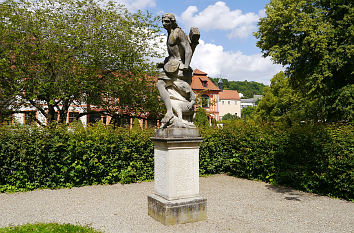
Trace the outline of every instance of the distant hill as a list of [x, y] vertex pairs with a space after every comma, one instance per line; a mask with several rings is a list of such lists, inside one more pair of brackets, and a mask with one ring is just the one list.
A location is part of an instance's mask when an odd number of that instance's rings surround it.
[[[253, 81], [230, 81], [226, 79], [222, 79], [223, 83], [223, 86], [225, 90], [236, 90], [244, 95], [243, 98], [252, 98], [254, 94], [259, 95], [263, 95], [263, 91], [265, 86], [267, 86], [262, 83], [260, 83]], [[210, 78], [210, 79], [214, 84], [218, 85], [219, 78]]]

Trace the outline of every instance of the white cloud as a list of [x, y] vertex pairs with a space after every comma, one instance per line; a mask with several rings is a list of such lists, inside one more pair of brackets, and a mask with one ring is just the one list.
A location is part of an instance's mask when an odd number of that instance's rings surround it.
[[232, 10], [227, 6], [225, 2], [219, 1], [214, 4], [215, 5], [210, 5], [202, 11], [198, 12], [198, 8], [195, 6], [189, 6], [182, 14], [180, 18], [187, 27], [194, 26], [198, 27], [205, 30], [220, 30], [231, 31], [228, 35], [229, 38], [245, 38], [257, 29], [256, 25], [260, 17], [259, 13], [261, 15], [265, 14], [261, 11], [257, 14], [252, 12], [244, 14], [238, 9]]
[[235, 52], [224, 51], [222, 46], [204, 42], [202, 39], [197, 47], [193, 56], [191, 67], [194, 69], [198, 69], [208, 73], [208, 76], [216, 78], [217, 77], [227, 78], [229, 80], [244, 80], [260, 82], [266, 84], [270, 84], [270, 79], [277, 73], [283, 69], [281, 65], [273, 64], [269, 58], [263, 58], [261, 53], [248, 56], [239, 51]]
[[148, 7], [155, 7], [156, 5], [155, 0], [127, 0], [128, 4], [127, 2], [128, 9], [135, 10], [140, 10], [144, 9]]
[[[125, 5], [128, 10], [131, 11], [143, 10], [148, 7], [155, 7], [156, 5], [156, 4], [155, 0], [113, 0], [113, 2], [114, 2]], [[104, 0], [107, 1], [108, 3], [108, 0]]]

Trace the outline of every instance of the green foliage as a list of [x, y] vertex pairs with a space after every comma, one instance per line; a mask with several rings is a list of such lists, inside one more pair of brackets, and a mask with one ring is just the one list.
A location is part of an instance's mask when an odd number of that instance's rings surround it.
[[34, 232], [43, 233], [51, 233], [49, 232], [58, 233], [99, 233], [100, 231], [95, 230], [89, 227], [85, 227], [74, 225], [68, 224], [46, 223], [39, 223], [35, 224], [27, 224], [19, 226], [12, 226], [4, 228], [0, 228], [0, 232], [5, 233], [30, 233]]
[[[354, 164], [354, 129], [353, 125], [307, 123], [288, 125], [279, 123], [269, 124], [253, 121], [234, 120], [227, 121], [221, 129], [215, 127], [200, 127], [201, 135], [204, 139], [200, 146], [200, 175], [224, 173], [234, 176], [265, 181], [277, 185], [283, 185], [310, 192], [354, 200], [354, 180], [353, 176]], [[153, 145], [150, 139], [153, 134], [153, 130], [130, 130], [122, 128], [115, 129], [105, 126], [101, 122], [89, 127], [84, 128], [81, 124], [74, 124], [69, 127], [53, 125], [45, 128], [15, 126], [11, 127], [0, 127], [0, 192], [26, 191], [41, 188], [53, 188], [79, 186], [97, 184], [129, 183], [153, 179], [153, 150]]]
[[204, 108], [200, 107], [198, 107], [196, 111], [194, 122], [194, 124], [198, 127], [206, 127], [210, 126], [209, 123], [209, 122], [206, 111]]
[[96, 184], [129, 183], [153, 179], [153, 145], [149, 139], [153, 131], [129, 130], [121, 128], [114, 130], [110, 127], [106, 128], [101, 122], [91, 127], [83, 128], [80, 124], [74, 125], [69, 128], [62, 126], [55, 126], [43, 128], [14, 126], [15, 127], [0, 127], [0, 191], [8, 191], [31, 190], [39, 188], [52, 188], [78, 186]]
[[231, 121], [221, 129], [209, 128], [202, 131], [204, 139], [200, 149], [200, 174], [210, 174], [225, 173], [234, 176], [265, 181], [277, 185], [283, 185], [306, 191], [353, 200], [354, 188], [353, 176], [354, 162], [353, 152], [354, 132], [354, 125], [336, 125], [300, 124], [285, 128], [283, 124], [275, 125], [263, 124], [252, 121]]
[[117, 108], [125, 112], [140, 113], [149, 110], [155, 113], [160, 107], [157, 99], [157, 91], [150, 76], [155, 73], [155, 67], [148, 58], [160, 57], [157, 48], [158, 33], [160, 29], [158, 17], [152, 17], [149, 13], [143, 14], [142, 12], [130, 13], [125, 9], [112, 1], [68, 0], [55, 0], [51, 1], [43, 0], [7, 0], [0, 3], [0, 107], [5, 104], [9, 106], [9, 98], [17, 101], [18, 106], [29, 105], [37, 109], [51, 122], [57, 110], [61, 122], [65, 122], [67, 112], [70, 105], [83, 103], [92, 104], [106, 111], [106, 115], [113, 115], [117, 113]]
[[253, 119], [255, 118], [255, 114], [257, 109], [257, 106], [250, 106], [242, 108], [241, 113], [242, 118], [247, 120], [248, 119]]
[[352, 104], [348, 104], [352, 102], [354, 93], [353, 85], [349, 85], [341, 89], [336, 97], [330, 96], [319, 99], [309, 99], [300, 92], [297, 91], [292, 88], [289, 82], [289, 78], [285, 76], [284, 72], [281, 71], [272, 78], [270, 87], [266, 87], [263, 97], [258, 104], [254, 115], [267, 122], [284, 122], [288, 124], [297, 123], [304, 121], [308, 122], [312, 121], [316, 122], [320, 120], [326, 119], [326, 113], [324, 99], [331, 98], [336, 108], [336, 114], [340, 114], [343, 116], [332, 116], [332, 119], [340, 119], [343, 117], [349, 121], [353, 121], [354, 108]]
[[[320, 106], [321, 121], [351, 121], [353, 113], [353, 94], [354, 40], [354, 12], [353, 1], [347, 0], [332, 1], [328, 0], [271, 0], [266, 7], [266, 17], [260, 19], [258, 32], [254, 35], [259, 39], [257, 46], [261, 48], [265, 57], [270, 56], [273, 61], [286, 67], [286, 74], [289, 78], [289, 84], [296, 92], [301, 93]], [[349, 95], [351, 98], [342, 98]]]
[[226, 114], [222, 117], [223, 122], [225, 120], [232, 120], [239, 119], [239, 117], [230, 113], [228, 113]]
[[[246, 81], [248, 80], [242, 81], [230, 81], [226, 79], [222, 79], [224, 89], [229, 90], [236, 90], [244, 95], [242, 98], [252, 98], [255, 94], [258, 95], [263, 95], [264, 86], [265, 87], [266, 87], [263, 83], [259, 83], [254, 81]], [[215, 84], [218, 86], [219, 78], [210, 78], [213, 82]]]
[[284, 72], [281, 71], [272, 78], [270, 87], [266, 87], [263, 97], [258, 104], [256, 110], [256, 114], [263, 120], [269, 122], [279, 121], [280, 122], [285, 122], [289, 124], [293, 121], [298, 122], [306, 120], [315, 118], [315, 116], [308, 117], [311, 112], [308, 106], [310, 102], [301, 96], [301, 94], [291, 88], [289, 83], [289, 79], [285, 76]]
[[211, 126], [214, 127], [218, 126], [217, 125], [217, 122], [215, 118], [212, 118], [211, 122]]
[[140, 123], [138, 118], [134, 118], [132, 126], [132, 129], [136, 130], [140, 130], [141, 128]]

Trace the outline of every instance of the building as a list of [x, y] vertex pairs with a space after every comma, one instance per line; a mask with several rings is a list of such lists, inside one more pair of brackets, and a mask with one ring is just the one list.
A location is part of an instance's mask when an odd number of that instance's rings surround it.
[[206, 110], [210, 123], [212, 119], [219, 120], [219, 95], [220, 89], [211, 81], [207, 75], [207, 73], [205, 73], [197, 69], [195, 69], [193, 73], [191, 87], [197, 96], [198, 100], [201, 105], [205, 110]]
[[223, 120], [222, 119], [223, 116], [229, 113], [236, 116], [241, 117], [241, 100], [239, 96], [239, 93], [235, 90], [223, 90], [219, 92], [219, 120]]
[[253, 98], [245, 99], [241, 99], [241, 109], [242, 109], [246, 107], [253, 106], [251, 107], [256, 106], [256, 103], [259, 99], [263, 97], [262, 95], [254, 95]]
[[[70, 123], [78, 119], [84, 125], [95, 123], [99, 121], [106, 125], [112, 123], [112, 117], [100, 113], [101, 110], [86, 104], [80, 105], [71, 105], [68, 110], [67, 114], [65, 118], [65, 123]], [[29, 125], [35, 123], [39, 121], [42, 125], [46, 125], [47, 123], [46, 117], [39, 111], [37, 111], [34, 107], [30, 107], [22, 106], [18, 111], [14, 112], [10, 115], [10, 119], [2, 124], [8, 124], [19, 123], [25, 125]], [[125, 114], [124, 117], [120, 118], [118, 124], [120, 126], [128, 127], [132, 127], [134, 119], [134, 117], [132, 117], [128, 114]], [[146, 127], [151, 126], [151, 122], [147, 120], [148, 116], [147, 114], [141, 114], [138, 118], [139, 122], [142, 127]], [[54, 119], [57, 120], [59, 119], [59, 112], [56, 112]], [[79, 114], [85, 113], [89, 112], [87, 111], [90, 110], [90, 114], [85, 114], [78, 118]], [[156, 122], [153, 123], [156, 125]]]
[[[241, 116], [240, 98], [238, 92], [234, 90], [223, 90], [221, 85], [221, 89], [211, 81], [205, 72], [195, 69], [193, 72], [191, 87], [197, 96], [197, 103], [203, 107], [206, 111], [211, 124], [212, 119], [221, 120], [222, 116], [228, 113], [238, 116]], [[69, 123], [77, 119], [80, 113], [85, 113], [90, 109], [91, 113], [79, 117], [79, 120], [85, 125], [99, 121], [101, 121], [105, 124], [110, 124], [112, 120], [110, 116], [106, 116], [99, 113], [101, 109], [96, 109], [92, 106], [85, 104], [70, 106], [65, 122]], [[35, 122], [37, 118], [44, 126], [47, 122], [45, 117], [33, 107], [27, 107], [23, 106], [18, 112], [12, 114], [12, 123], [17, 122], [23, 124], [31, 124]], [[140, 125], [146, 127], [153, 124], [156, 125], [157, 122], [150, 122], [148, 119], [148, 113], [143, 114], [139, 117]], [[127, 114], [125, 115], [128, 117], [120, 119], [119, 126], [131, 126], [134, 119]], [[54, 118], [59, 119], [58, 112]]]

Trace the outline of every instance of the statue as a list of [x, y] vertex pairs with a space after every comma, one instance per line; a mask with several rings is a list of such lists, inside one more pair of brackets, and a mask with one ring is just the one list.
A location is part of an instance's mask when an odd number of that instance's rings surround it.
[[171, 13], [167, 13], [162, 16], [162, 21], [163, 27], [167, 30], [168, 34], [167, 43], [168, 57], [165, 58], [164, 63], [159, 63], [157, 68], [163, 68], [163, 72], [158, 76], [157, 88], [160, 94], [160, 96], [166, 107], [167, 111], [161, 122], [161, 128], [173, 127], [180, 128], [191, 128], [195, 127], [193, 123], [194, 113], [194, 107], [196, 96], [190, 86], [192, 79], [193, 71], [190, 64], [195, 48], [199, 43], [200, 33], [198, 29], [192, 27], [188, 37], [178, 25], [177, 25], [175, 16]]

